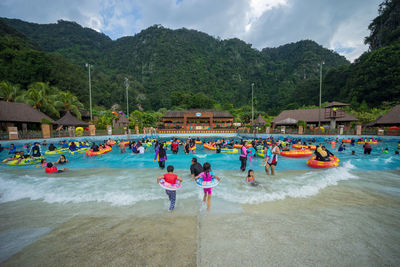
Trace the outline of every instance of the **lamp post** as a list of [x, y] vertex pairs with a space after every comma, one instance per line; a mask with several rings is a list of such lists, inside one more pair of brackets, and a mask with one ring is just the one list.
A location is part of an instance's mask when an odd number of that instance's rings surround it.
[[89, 96], [90, 112], [90, 120], [93, 121], [92, 114], [92, 104], [91, 87], [91, 67], [92, 67], [94, 66], [88, 63], [86, 63], [85, 66], [88, 67], [88, 72], [89, 88]]
[[126, 77], [125, 78], [126, 95], [126, 99], [127, 109], [127, 115], [129, 119], [129, 112], [128, 97], [129, 81], [130, 80]]
[[253, 106], [254, 99], [253, 95], [254, 87], [254, 83], [251, 84], [252, 88], [252, 126], [254, 123], [254, 104]]
[[319, 105], [318, 122], [318, 127], [322, 126], [321, 125], [321, 102], [322, 86], [322, 65], [326, 63], [324, 61], [320, 61], [322, 62], [318, 64], [320, 67], [320, 83], [319, 100]]

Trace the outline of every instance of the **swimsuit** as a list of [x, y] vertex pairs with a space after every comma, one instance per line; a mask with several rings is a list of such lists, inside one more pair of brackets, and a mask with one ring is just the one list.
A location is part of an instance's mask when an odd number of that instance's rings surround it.
[[[203, 181], [211, 181], [212, 179], [212, 175], [209, 173], [208, 172], [206, 176], [206, 173], [203, 172], [201, 173], [200, 174], [201, 177], [202, 175]], [[205, 188], [203, 189], [205, 194], [211, 195], [212, 193], [212, 188]]]

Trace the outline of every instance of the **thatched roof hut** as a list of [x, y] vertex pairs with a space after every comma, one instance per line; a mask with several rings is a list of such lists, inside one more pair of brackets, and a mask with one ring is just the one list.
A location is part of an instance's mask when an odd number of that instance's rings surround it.
[[254, 119], [253, 125], [256, 126], [263, 126], [267, 123], [266, 122], [262, 117], [260, 114], [255, 121]]
[[74, 116], [68, 111], [67, 112], [62, 118], [61, 118], [55, 122], [57, 125], [70, 126], [80, 126], [87, 127], [89, 124], [80, 120]]
[[55, 122], [50, 117], [36, 109], [27, 104], [23, 103], [10, 102], [0, 101], [0, 122], [11, 123], [41, 123], [43, 119], [53, 123]]

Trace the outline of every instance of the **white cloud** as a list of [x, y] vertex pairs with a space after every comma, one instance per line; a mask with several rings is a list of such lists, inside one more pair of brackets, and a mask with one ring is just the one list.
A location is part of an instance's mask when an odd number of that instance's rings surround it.
[[364, 37], [369, 34], [367, 28], [370, 22], [377, 14], [378, 5], [382, 0], [263, 0], [185, 0], [181, 1], [171, 0], [100, 0], [72, 0], [68, 1], [58, 0], [51, 1], [43, 0], [2, 0], [0, 4], [0, 16], [16, 18], [39, 23], [54, 23], [59, 19], [72, 20], [82, 25], [105, 33], [114, 39], [128, 35], [132, 35], [154, 24], [161, 24], [172, 29], [181, 28], [195, 29], [222, 38], [239, 38], [259, 49], [266, 47], [273, 47], [305, 39], [314, 40], [324, 46], [337, 51], [344, 55], [350, 60], [354, 59], [367, 49], [363, 42]]

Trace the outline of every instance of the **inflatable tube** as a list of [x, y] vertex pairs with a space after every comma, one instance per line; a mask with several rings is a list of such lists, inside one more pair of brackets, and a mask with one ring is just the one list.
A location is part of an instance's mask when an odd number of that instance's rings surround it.
[[226, 148], [222, 148], [221, 151], [221, 153], [237, 153], [240, 151], [237, 149], [232, 149]]
[[262, 152], [257, 151], [256, 153], [256, 157], [257, 156], [264, 158], [265, 158], [265, 154]]
[[253, 147], [249, 147], [247, 153], [248, 151], [248, 156], [254, 156], [256, 152], [254, 148]]
[[332, 156], [328, 157], [332, 160], [328, 161], [318, 161], [315, 159], [315, 155], [313, 156], [307, 160], [307, 165], [314, 168], [322, 168], [333, 167], [337, 167], [339, 163], [339, 159], [335, 156]]
[[84, 132], [84, 129], [82, 127], [79, 127], [75, 128], [75, 135], [78, 136], [82, 136]]
[[198, 141], [196, 139], [195, 144], [202, 144], [204, 142], [200, 141], [202, 140]]
[[167, 182], [163, 179], [162, 178], [159, 182], [159, 185], [163, 188], [167, 190], [175, 191], [180, 189], [181, 187], [181, 183], [171, 184]]
[[110, 146], [111, 144], [111, 146], [116, 144], [116, 141], [115, 140], [111, 140], [109, 143]]
[[193, 145], [195, 146], [188, 148], [191, 150], [196, 150], [196, 145]]
[[351, 143], [351, 140], [349, 139], [342, 139], [341, 142], [344, 143]]
[[107, 147], [103, 149], [104, 148], [99, 148], [99, 151], [95, 152], [94, 153], [92, 149], [91, 149], [85, 152], [85, 155], [90, 156], [92, 156], [104, 154], [109, 152], [113, 149], [109, 146], [105, 146]]
[[283, 151], [279, 154], [282, 156], [289, 157], [296, 157], [294, 158], [301, 157], [308, 157], [312, 155], [314, 153], [310, 150], [306, 149], [304, 150], [295, 150]]
[[70, 151], [70, 152], [73, 156], [76, 152], [78, 154], [83, 153], [89, 150], [90, 148], [86, 146], [87, 147], [83, 147], [78, 149], [74, 151]]
[[206, 143], [205, 144], [204, 142], [203, 147], [210, 150], [214, 150], [215, 152], [216, 148], [216, 147]]
[[303, 148], [307, 149], [316, 150], [316, 145], [310, 145], [304, 146], [306, 145], [293, 144], [292, 147], [297, 149], [301, 149]]
[[196, 180], [196, 185], [202, 188], [211, 188], [217, 186], [220, 182], [219, 180], [214, 177], [214, 173], [210, 172], [210, 173], [212, 176], [212, 177], [211, 181], [203, 181], [203, 179], [204, 178], [200, 177]]
[[375, 141], [366, 141], [368, 142], [364, 142], [367, 143], [376, 145], [379, 143]]
[[22, 159], [19, 164], [17, 164], [18, 160], [19, 159], [11, 160], [13, 161], [4, 162], [4, 159], [2, 163], [8, 165], [20, 166], [21, 165], [29, 165], [42, 162], [40, 161], [44, 159], [46, 159], [42, 156], [40, 157], [31, 157], [26, 159]]
[[46, 151], [45, 154], [48, 155], [55, 155], [63, 153], [67, 153], [71, 151], [70, 150], [69, 148], [59, 148], [61, 149], [57, 149], [53, 151]]
[[142, 146], [147, 147], [151, 147], [152, 146], [152, 142], [148, 142], [146, 143], [142, 143]]

